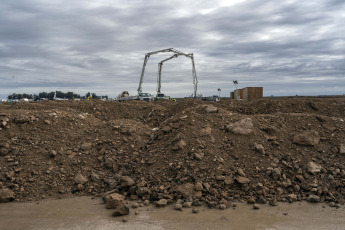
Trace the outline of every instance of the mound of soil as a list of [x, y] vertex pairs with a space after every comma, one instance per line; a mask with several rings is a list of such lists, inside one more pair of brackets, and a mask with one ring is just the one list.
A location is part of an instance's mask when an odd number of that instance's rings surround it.
[[39, 200], [49, 197], [53, 198], [76, 195], [100, 196], [106, 193], [119, 193], [132, 200], [148, 200], [159, 204], [177, 201], [186, 201], [196, 206], [204, 203], [211, 207], [226, 207], [231, 201], [243, 200], [253, 203], [264, 203], [268, 202], [306, 200], [312, 202], [331, 202], [345, 204], [345, 100], [341, 98], [330, 99], [292, 98], [283, 99], [266, 99], [250, 102], [224, 100], [217, 103], [189, 100], [179, 102], [161, 101], [150, 103], [140, 101], [118, 102], [88, 101], [47, 101], [36, 103], [20, 103], [9, 105], [0, 105], [0, 201], [16, 200], [20, 201]]

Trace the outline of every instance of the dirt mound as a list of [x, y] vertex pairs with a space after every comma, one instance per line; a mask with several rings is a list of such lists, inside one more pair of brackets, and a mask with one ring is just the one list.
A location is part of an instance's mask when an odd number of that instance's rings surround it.
[[24, 103], [9, 105], [0, 105], [0, 194], [11, 194], [10, 198], [18, 201], [37, 200], [48, 197], [58, 197], [76, 195], [88, 195], [99, 196], [109, 191], [123, 194], [127, 199], [171, 202], [181, 200], [196, 205], [205, 203], [211, 207], [224, 207], [234, 200], [245, 200], [252, 203], [261, 203], [283, 201], [307, 200], [311, 202], [333, 202], [343, 204], [345, 195], [345, 99], [291, 99], [264, 99], [252, 102], [225, 100], [217, 103], [188, 100], [179, 102], [161, 101], [150, 103], [137, 101], [127, 102], [75, 101], [46, 101], [38, 103]]

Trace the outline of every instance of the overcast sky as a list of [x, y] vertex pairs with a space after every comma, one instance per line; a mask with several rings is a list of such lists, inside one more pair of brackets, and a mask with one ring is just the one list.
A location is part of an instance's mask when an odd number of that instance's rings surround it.
[[[280, 0], [203, 0], [98, 0], [92, 1], [72, 0], [1, 0], [0, 7], [0, 99], [12, 93], [36, 93], [44, 91], [48, 92], [56, 90], [79, 93], [94, 92], [99, 95], [117, 96], [121, 91], [126, 90], [133, 94], [137, 91], [145, 53], [168, 48], [174, 48], [187, 53], [194, 53], [196, 70], [198, 79], [198, 93], [204, 96], [218, 94], [217, 88], [221, 88], [221, 96], [228, 96], [235, 88], [232, 80], [237, 80], [239, 88], [254, 86], [264, 87], [264, 95], [304, 95], [345, 94], [345, 0], [316, 0], [310, 1]], [[193, 91], [192, 70], [191, 59], [181, 56], [164, 63], [162, 74], [162, 92], [175, 97], [192, 95]], [[147, 64], [142, 88], [144, 92], [155, 93], [157, 86], [158, 63], [174, 53], [161, 53], [151, 56]]]

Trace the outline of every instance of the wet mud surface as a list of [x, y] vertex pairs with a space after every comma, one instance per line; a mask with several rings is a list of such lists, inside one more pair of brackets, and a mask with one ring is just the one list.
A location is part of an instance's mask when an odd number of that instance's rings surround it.
[[[261, 205], [259, 210], [254, 210], [250, 204], [237, 203], [236, 209], [230, 208], [222, 211], [205, 207], [199, 208], [200, 212], [197, 214], [192, 213], [191, 209], [185, 209], [182, 211], [173, 210], [173, 206], [168, 206], [165, 208], [156, 208], [152, 206], [144, 206], [134, 210], [132, 208], [130, 215], [125, 217], [111, 217], [112, 210], [105, 209], [103, 202], [99, 199], [92, 199], [89, 197], [79, 197], [75, 198], [54, 200], [45, 200], [40, 202], [20, 203], [4, 203], [0, 204], [0, 229], [6, 230], [13, 229], [95, 229], [103, 230], [114, 229], [232, 229], [263, 229], [267, 230], [276, 229], [286, 229], [290, 230], [297, 229], [345, 229], [345, 207], [337, 209], [320, 204], [312, 204], [304, 202], [298, 202], [290, 204], [286, 203], [279, 203], [278, 207], [273, 207], [266, 205]], [[135, 211], [140, 211], [139, 215], [134, 214]], [[122, 222], [125, 218], [126, 222]]]

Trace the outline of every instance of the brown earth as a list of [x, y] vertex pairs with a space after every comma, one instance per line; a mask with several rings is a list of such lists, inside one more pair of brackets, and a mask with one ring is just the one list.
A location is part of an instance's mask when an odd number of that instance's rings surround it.
[[266, 99], [250, 102], [224, 100], [216, 103], [188, 100], [179, 102], [161, 101], [150, 103], [140, 101], [122, 102], [84, 101], [47, 101], [35, 103], [20, 103], [9, 105], [0, 105], [0, 202], [11, 200], [21, 201], [38, 200], [50, 197], [55, 198], [81, 195], [100, 196], [107, 192], [123, 194], [127, 199], [157, 201], [159, 205], [177, 201], [185, 206], [206, 204], [211, 207], [226, 208], [233, 201], [244, 200], [250, 203], [264, 203], [269, 202], [273, 205], [278, 201], [287, 201], [306, 200], [312, 202], [327, 202], [336, 207], [345, 203], [345, 98], [326, 99], [306, 98], [285, 98], [283, 99]]

